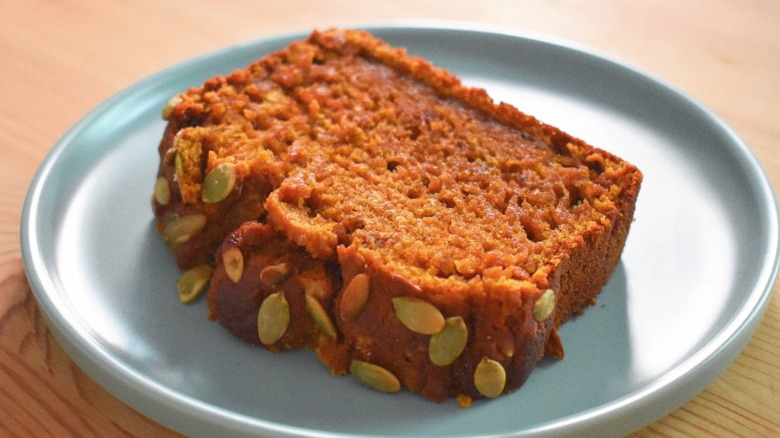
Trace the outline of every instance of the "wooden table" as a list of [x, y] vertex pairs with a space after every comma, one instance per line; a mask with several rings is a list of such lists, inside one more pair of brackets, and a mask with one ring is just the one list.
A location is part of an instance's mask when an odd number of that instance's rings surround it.
[[[131, 409], [99, 386], [69, 358], [46, 327], [23, 270], [19, 246], [19, 225], [23, 199], [34, 172], [57, 139], [86, 112], [119, 90], [174, 63], [227, 45], [287, 31], [413, 19], [458, 20], [498, 25], [570, 40], [623, 60], [679, 88], [715, 111], [745, 139], [776, 184], [780, 180], [780, 3], [774, 0], [621, 1], [617, 0], [570, 1], [516, 0], [477, 2], [462, 0], [380, 0], [312, 2], [288, 0], [278, 2], [234, 1], [220, 4], [177, 1], [81, 1], [1, 0], [0, 5], [0, 164], [0, 373], [0, 435], [165, 436], [176, 434]], [[776, 293], [756, 334], [735, 362], [700, 394], [670, 414], [637, 432], [637, 436], [767, 436], [780, 434], [780, 301]]]

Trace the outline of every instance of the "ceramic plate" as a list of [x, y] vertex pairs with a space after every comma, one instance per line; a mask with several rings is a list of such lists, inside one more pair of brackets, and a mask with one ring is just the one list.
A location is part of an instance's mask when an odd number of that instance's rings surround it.
[[748, 147], [718, 117], [676, 90], [621, 63], [568, 44], [541, 38], [482, 29], [421, 26], [387, 26], [372, 28], [375, 34], [456, 73], [468, 84], [486, 88], [491, 95], [635, 163], [646, 175], [623, 258], [596, 304], [561, 330], [567, 359], [542, 362], [519, 392], [463, 410], [451, 402], [438, 405], [406, 392], [387, 395], [364, 389], [352, 378], [335, 377], [308, 351], [275, 355], [232, 339], [219, 325], [208, 321], [205, 301], [187, 307], [177, 302], [176, 285], [179, 274], [153, 226], [150, 199], [158, 162], [156, 150], [164, 125], [159, 113], [169, 97], [216, 74], [228, 73], [305, 35], [284, 35], [224, 49], [173, 67], [129, 87], [89, 113], [54, 146], [31, 184], [23, 214], [21, 240], [26, 273], [54, 334], [78, 364], [116, 396], [161, 423], [193, 436], [264, 435], [286, 436], [411, 435], [442, 436], [621, 435], [657, 419], [695, 395], [730, 364], [752, 335], [767, 305], [778, 264], [778, 214], [772, 188]]

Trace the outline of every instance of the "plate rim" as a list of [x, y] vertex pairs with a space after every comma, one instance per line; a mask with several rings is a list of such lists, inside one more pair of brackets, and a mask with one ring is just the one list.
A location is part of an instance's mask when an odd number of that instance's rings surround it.
[[[499, 26], [447, 21], [428, 21], [378, 22], [354, 27], [375, 32], [399, 32], [405, 29], [435, 33], [467, 33], [474, 38], [483, 38], [489, 35], [512, 38], [521, 43], [542, 43], [560, 50], [567, 50], [608, 62], [611, 66], [645, 79], [664, 89], [704, 115], [711, 123], [727, 135], [756, 183], [756, 193], [766, 203], [768, 218], [766, 255], [773, 261], [762, 266], [751, 286], [751, 308], [746, 304], [698, 351], [657, 379], [629, 394], [584, 411], [505, 436], [534, 436], [552, 433], [564, 435], [582, 433], [582, 429], [626, 433], [666, 414], [691, 398], [725, 370], [741, 352], [759, 325], [772, 295], [780, 264], [779, 226], [777, 197], [769, 177], [753, 152], [734, 130], [709, 109], [678, 88], [626, 62], [576, 43], [552, 36]], [[41, 193], [50, 174], [75, 137], [108, 109], [124, 99], [179, 71], [187, 71], [200, 64], [227, 54], [263, 44], [280, 44], [306, 37], [312, 30], [295, 30], [228, 45], [176, 63], [129, 85], [87, 112], [53, 145], [36, 171], [25, 196], [21, 218], [20, 237], [23, 266], [32, 290], [50, 330], [72, 359], [89, 375], [116, 397], [161, 424], [179, 431], [233, 433], [239, 435], [261, 432], [285, 436], [341, 436], [345, 435], [280, 424], [231, 411], [190, 397], [147, 378], [116, 359], [98, 343], [79, 335], [78, 327], [70, 327], [53, 298], [50, 283], [39, 252], [38, 234], [35, 228]], [[653, 411], [634, 424], [618, 426], [614, 424], [618, 417], [625, 423], [626, 412]], [[674, 385], [682, 375], [696, 382], [684, 391]], [[721, 366], [701, 366], [720, 360]]]

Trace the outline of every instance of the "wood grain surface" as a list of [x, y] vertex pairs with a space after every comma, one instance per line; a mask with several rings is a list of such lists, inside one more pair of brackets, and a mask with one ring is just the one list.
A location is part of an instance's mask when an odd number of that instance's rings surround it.
[[[151, 74], [185, 59], [226, 46], [279, 33], [325, 27], [376, 24], [393, 20], [448, 20], [498, 26], [567, 40], [624, 61], [680, 89], [713, 110], [748, 143], [776, 186], [780, 178], [780, 3], [775, 0], [630, 1], [626, 0], [508, 0], [480, 2], [461, 0], [265, 1], [198, 2], [175, 0], [170, 1], [0, 0], [0, 263], [0, 436], [176, 436], [176, 433], [133, 410], [98, 385], [70, 359], [48, 330], [24, 273], [20, 255], [19, 226], [24, 196], [35, 172], [54, 143], [88, 111], [118, 91]], [[697, 396], [664, 417], [635, 432], [635, 436], [780, 436], [780, 303], [775, 293], [757, 332], [736, 361]]]

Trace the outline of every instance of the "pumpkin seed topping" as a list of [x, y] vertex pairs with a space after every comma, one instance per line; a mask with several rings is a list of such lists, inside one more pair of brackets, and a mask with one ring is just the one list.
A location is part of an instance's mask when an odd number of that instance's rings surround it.
[[261, 342], [266, 345], [271, 345], [278, 341], [284, 334], [289, 326], [290, 318], [290, 314], [289, 305], [283, 293], [281, 291], [270, 295], [264, 300], [260, 307], [258, 314], [258, 335]]
[[424, 334], [433, 334], [439, 331], [444, 327], [445, 323], [443, 315], [438, 309], [428, 302], [417, 298], [405, 296], [392, 298], [392, 300], [396, 315], [404, 326], [417, 333]]
[[153, 195], [156, 202], [160, 205], [166, 205], [170, 202], [171, 192], [169, 183], [167, 178], [161, 176], [155, 182]]
[[313, 295], [306, 293], [305, 298], [306, 308], [317, 326], [322, 332], [332, 339], [336, 339], [337, 335], [336, 329], [326, 311], [320, 302]]
[[350, 372], [364, 385], [377, 391], [388, 393], [397, 392], [400, 388], [400, 382], [391, 372], [384, 368], [371, 363], [358, 360], [352, 360], [350, 367]]
[[444, 327], [438, 332], [432, 335], [429, 341], [429, 356], [431, 360], [435, 365], [444, 366], [451, 364], [463, 351], [467, 343], [468, 337], [468, 330], [463, 318], [459, 316], [446, 318]]
[[183, 101], [181, 94], [177, 94], [170, 98], [170, 99], [165, 106], [162, 111], [162, 120], [168, 120], [176, 106]]
[[542, 295], [538, 297], [533, 307], [533, 316], [536, 321], [539, 322], [543, 321], [551, 315], [555, 306], [555, 295], [553, 289], [547, 289]]
[[184, 272], [178, 281], [177, 286], [178, 297], [181, 303], [190, 303], [196, 300], [200, 295], [209, 281], [213, 272], [213, 267], [204, 264], [192, 268]]
[[174, 214], [169, 217], [163, 229], [162, 234], [166, 241], [173, 246], [186, 242], [194, 235], [200, 232], [204, 227], [207, 220], [205, 215], [197, 213], [180, 216]]
[[222, 257], [223, 266], [228, 277], [233, 283], [237, 283], [243, 275], [244, 267], [244, 257], [239, 247], [233, 246], [223, 252]]
[[369, 276], [364, 273], [360, 273], [353, 278], [345, 288], [342, 294], [339, 306], [339, 311], [342, 319], [346, 321], [352, 321], [360, 314], [367, 301], [370, 289]]
[[266, 285], [270, 287], [276, 286], [282, 282], [288, 277], [290, 273], [288, 265], [283, 262], [281, 263], [267, 266], [261, 271], [260, 276], [261, 281]]
[[231, 163], [222, 163], [210, 171], [204, 180], [201, 198], [204, 203], [217, 203], [227, 198], [235, 186], [236, 178], [236, 172], [235, 165]]
[[497, 361], [484, 357], [477, 366], [474, 375], [474, 383], [480, 394], [488, 398], [494, 398], [499, 396], [503, 391], [506, 381], [506, 373], [502, 365]]

